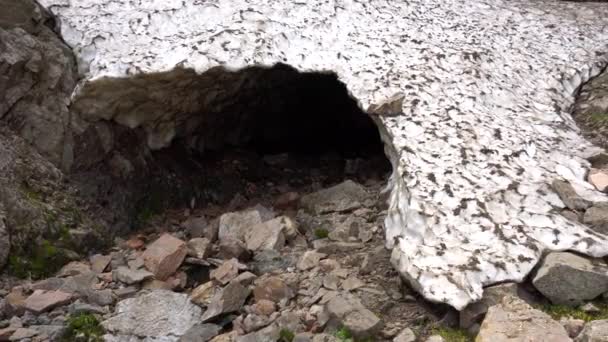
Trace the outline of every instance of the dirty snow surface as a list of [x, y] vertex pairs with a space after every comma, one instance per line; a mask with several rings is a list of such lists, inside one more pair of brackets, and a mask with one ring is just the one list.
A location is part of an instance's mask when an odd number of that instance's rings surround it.
[[[521, 281], [532, 269], [544, 250], [572, 250], [597, 257], [608, 254], [608, 239], [557, 214], [564, 205], [549, 186], [557, 178], [569, 180], [580, 194], [593, 201], [607, 200], [583, 180], [588, 165], [585, 159], [595, 148], [582, 138], [567, 111], [572, 104], [577, 86], [599, 73], [608, 61], [608, 4], [553, 1], [459, 0], [411, 0], [407, 1], [349, 0], [310, 1], [292, 0], [41, 0], [59, 19], [62, 36], [75, 51], [84, 80], [73, 96], [75, 102], [83, 89], [94, 89], [104, 76], [124, 77], [185, 67], [201, 73], [217, 65], [233, 70], [247, 66], [286, 63], [302, 71], [335, 71], [364, 109], [395, 96], [404, 98], [401, 112], [377, 117], [394, 171], [389, 183], [390, 207], [385, 221], [387, 246], [393, 248], [392, 263], [427, 299], [447, 303], [459, 309], [482, 296], [482, 286], [508, 280]], [[123, 112], [140, 105], [136, 99], [125, 99]]]

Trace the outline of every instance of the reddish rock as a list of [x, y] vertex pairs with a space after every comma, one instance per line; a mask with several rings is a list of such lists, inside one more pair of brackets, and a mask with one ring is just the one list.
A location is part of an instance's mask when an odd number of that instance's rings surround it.
[[269, 300], [262, 299], [257, 302], [254, 306], [254, 308], [257, 314], [262, 315], [269, 316], [276, 311], [276, 308], [275, 303]]
[[135, 249], [135, 250], [143, 248], [145, 244], [144, 240], [141, 239], [137, 237], [135, 237], [126, 241], [125, 244], [129, 249]]
[[23, 294], [23, 288], [17, 287], [12, 289], [12, 291], [5, 297], [6, 307], [7, 312], [6, 313], [7, 316], [12, 316], [14, 315], [19, 316], [23, 314], [25, 310], [25, 301], [27, 297]]
[[0, 341], [10, 341], [10, 338], [13, 334], [18, 328], [14, 327], [6, 327], [8, 328], [0, 329]]
[[233, 258], [225, 261], [216, 269], [211, 271], [210, 275], [211, 279], [213, 279], [217, 281], [223, 285], [227, 284], [238, 276], [238, 263], [237, 259]]
[[64, 305], [69, 303], [73, 297], [71, 293], [67, 293], [59, 290], [55, 291], [37, 290], [25, 300], [25, 306], [26, 310], [30, 311], [36, 314], [39, 314], [50, 310], [56, 307]]
[[148, 246], [146, 250], [143, 254], [143, 257], [146, 268], [152, 272], [158, 280], [165, 280], [177, 270], [183, 261], [187, 252], [186, 243], [183, 241], [168, 234], [163, 234], [161, 237]]
[[278, 209], [283, 210], [297, 207], [298, 202], [300, 197], [298, 193], [296, 192], [288, 192], [279, 196], [276, 200], [274, 204], [274, 207]]
[[601, 170], [592, 169], [589, 174], [588, 179], [588, 180], [597, 190], [605, 192], [608, 186], [608, 175], [605, 171]]

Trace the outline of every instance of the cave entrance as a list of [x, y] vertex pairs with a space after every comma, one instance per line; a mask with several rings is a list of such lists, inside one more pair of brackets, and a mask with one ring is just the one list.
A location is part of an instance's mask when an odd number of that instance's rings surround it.
[[[290, 66], [279, 64], [271, 68], [253, 67], [235, 72], [223, 71], [224, 77], [239, 85], [233, 96], [220, 98], [215, 104], [206, 106], [204, 112], [191, 114], [198, 119], [197, 126], [186, 134], [178, 134], [169, 147], [154, 152], [155, 158], [163, 167], [156, 169], [165, 170], [169, 167], [174, 179], [180, 179], [179, 184], [173, 184], [170, 191], [162, 190], [159, 196], [176, 195], [179, 201], [193, 208], [212, 205], [230, 205], [231, 209], [259, 203], [266, 204], [286, 192], [306, 193], [350, 179], [363, 184], [385, 184], [392, 167], [385, 155], [378, 128], [370, 116], [361, 110], [355, 99], [350, 96], [346, 87], [333, 73], [299, 72]], [[147, 201], [155, 196], [147, 196]]]

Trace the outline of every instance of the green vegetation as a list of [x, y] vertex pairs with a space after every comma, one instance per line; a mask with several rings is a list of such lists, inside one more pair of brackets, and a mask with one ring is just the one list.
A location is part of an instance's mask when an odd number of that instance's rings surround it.
[[34, 189], [26, 183], [21, 183], [20, 189], [21, 191], [30, 202], [38, 202], [42, 201], [42, 194]]
[[462, 329], [442, 327], [439, 327], [432, 330], [432, 334], [440, 336], [444, 338], [446, 342], [472, 342], [473, 338], [468, 334], [466, 330]]
[[336, 331], [335, 336], [339, 340], [342, 342], [372, 342], [375, 340], [371, 337], [370, 337], [362, 339], [358, 339], [353, 337], [351, 332], [345, 327], [342, 327]]
[[102, 341], [102, 335], [104, 334], [104, 330], [99, 321], [93, 314], [81, 314], [70, 316], [67, 321], [68, 324], [66, 332], [63, 337], [62, 341], [67, 342], [67, 341], [82, 340], [93, 342]]
[[329, 233], [327, 229], [322, 228], [318, 228], [314, 230], [314, 234], [317, 239], [320, 239], [327, 238]]
[[50, 276], [60, 269], [68, 260], [68, 259], [63, 250], [54, 246], [47, 240], [43, 240], [41, 244], [32, 249], [31, 255], [18, 255], [14, 254], [9, 257], [9, 273], [20, 278], [25, 278], [30, 277], [34, 279], [39, 279]]
[[589, 115], [589, 118], [593, 121], [599, 123], [603, 123], [608, 121], [608, 114], [604, 113], [593, 113]]
[[295, 335], [291, 330], [284, 328], [280, 330], [279, 335], [279, 342], [291, 342], [294, 340], [295, 336]]
[[580, 308], [576, 308], [563, 305], [549, 304], [538, 306], [537, 308], [547, 313], [554, 319], [558, 320], [563, 317], [570, 317], [576, 319], [581, 319], [587, 322], [594, 320], [608, 319], [608, 304], [600, 303], [593, 303], [599, 310], [599, 312], [593, 313], [584, 311]]

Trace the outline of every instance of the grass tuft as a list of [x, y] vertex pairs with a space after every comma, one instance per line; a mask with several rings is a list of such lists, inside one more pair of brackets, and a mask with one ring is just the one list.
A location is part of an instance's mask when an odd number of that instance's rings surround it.
[[328, 238], [329, 232], [327, 229], [322, 228], [318, 228], [314, 230], [314, 236], [318, 239]]
[[68, 341], [81, 340], [91, 342], [101, 342], [104, 330], [99, 321], [94, 315], [85, 313], [68, 317], [67, 321], [68, 325], [62, 341]]
[[472, 342], [473, 338], [469, 335], [467, 331], [463, 329], [442, 327], [439, 327], [432, 330], [432, 334], [438, 335], [445, 339], [446, 342]]
[[584, 311], [580, 308], [570, 307], [565, 305], [549, 304], [541, 305], [537, 307], [539, 309], [550, 315], [554, 319], [558, 320], [563, 317], [572, 317], [570, 318], [585, 320], [583, 321], [587, 322], [595, 320], [608, 319], [608, 304], [600, 303], [593, 303], [599, 310], [599, 312], [593, 313], [589, 313]]

